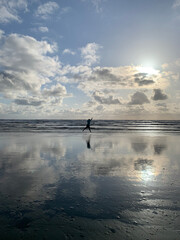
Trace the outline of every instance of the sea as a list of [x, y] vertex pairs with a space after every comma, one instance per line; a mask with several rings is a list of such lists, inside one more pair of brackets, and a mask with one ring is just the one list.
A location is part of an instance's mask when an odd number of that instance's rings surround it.
[[[180, 133], [180, 120], [93, 120], [91, 126], [92, 132], [132, 132], [136, 131], [141, 132], [165, 132]], [[86, 120], [44, 120], [46, 119], [40, 120], [14, 120], [4, 119], [0, 121], [0, 132], [58, 132], [73, 132], [81, 132], [86, 124]]]

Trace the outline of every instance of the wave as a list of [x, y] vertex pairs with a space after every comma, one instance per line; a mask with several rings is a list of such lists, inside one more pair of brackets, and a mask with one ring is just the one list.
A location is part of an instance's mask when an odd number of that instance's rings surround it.
[[[122, 132], [139, 131], [148, 132], [146, 131], [155, 132], [180, 132], [180, 121], [174, 120], [169, 121], [161, 120], [148, 120], [150, 121], [144, 120], [94, 120], [91, 127], [93, 132]], [[0, 120], [0, 132], [81, 132], [86, 124], [86, 120]]]

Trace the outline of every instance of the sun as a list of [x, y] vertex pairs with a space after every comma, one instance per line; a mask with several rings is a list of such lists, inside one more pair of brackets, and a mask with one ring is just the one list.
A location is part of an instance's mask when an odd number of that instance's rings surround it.
[[153, 75], [158, 74], [158, 70], [157, 70], [151, 66], [141, 66], [143, 65], [137, 67], [138, 72], [142, 73], [146, 73], [148, 75]]

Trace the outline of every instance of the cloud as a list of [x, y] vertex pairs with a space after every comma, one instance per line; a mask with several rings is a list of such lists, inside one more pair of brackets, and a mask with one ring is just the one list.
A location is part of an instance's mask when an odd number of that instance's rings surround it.
[[149, 101], [146, 95], [142, 92], [138, 92], [134, 93], [131, 97], [131, 101], [127, 104], [132, 105], [142, 105], [146, 103], [149, 103]]
[[3, 93], [7, 92], [9, 90], [20, 90], [22, 89], [27, 90], [27, 91], [32, 89], [29, 83], [18, 77], [16, 73], [15, 75], [5, 72], [0, 72], [0, 92]]
[[98, 102], [101, 104], [105, 104], [109, 105], [114, 104], [121, 104], [120, 100], [118, 98], [114, 98], [114, 96], [110, 95], [108, 97], [104, 96], [105, 95], [101, 92], [97, 91], [93, 93], [93, 98]]
[[[98, 68], [96, 69], [95, 69], [94, 73], [97, 77], [98, 78], [102, 80], [105, 80], [106, 82], [110, 82], [109, 81], [113, 83], [114, 82], [119, 82], [121, 81], [120, 77], [115, 74], [112, 74], [114, 73], [110, 70], [112, 69], [104, 68]], [[120, 83], [123, 85], [123, 82]]]
[[166, 94], [162, 93], [162, 90], [160, 89], [154, 89], [154, 96], [151, 98], [155, 101], [161, 100], [165, 100], [169, 98], [168, 97]]
[[102, 12], [102, 7], [101, 6], [102, 0], [91, 0], [92, 4], [95, 6], [96, 10], [97, 14], [98, 13]]
[[[170, 78], [172, 74], [167, 72], [159, 72], [151, 76], [149, 80], [147, 74], [139, 73], [136, 66], [131, 66], [109, 67], [95, 67], [89, 66], [84, 72], [79, 72], [75, 73], [75, 67], [68, 67], [70, 68], [65, 70], [71, 74], [71, 78], [74, 79], [74, 82], [78, 83], [78, 87], [82, 90], [87, 93], [92, 93], [97, 90], [102, 92], [106, 89], [107, 90], [116, 91], [122, 89], [144, 89], [142, 88], [150, 89], [159, 88], [160, 86], [164, 88], [167, 87]], [[74, 75], [73, 73], [74, 70]]]
[[80, 0], [84, 2], [90, 1], [95, 8], [97, 13], [101, 13], [102, 12], [102, 8], [101, 5], [103, 1], [104, 3], [104, 0]]
[[71, 8], [72, 7], [65, 7], [61, 9], [60, 14], [62, 15], [70, 12]]
[[59, 7], [59, 5], [55, 2], [50, 1], [50, 2], [45, 3], [41, 5], [37, 8], [37, 10], [35, 14], [36, 14], [36, 16], [43, 18], [41, 19], [46, 19], [56, 11]]
[[[99, 107], [99, 105], [103, 105], [103, 116], [108, 116], [110, 115], [115, 117], [123, 113], [123, 115], [130, 116], [143, 115], [147, 110], [147, 113], [154, 111], [155, 114], [158, 109], [150, 104], [145, 103], [150, 103], [150, 99], [148, 99], [149, 91], [155, 88], [163, 87], [163, 88], [167, 87], [171, 74], [172, 73], [159, 71], [157, 74], [151, 75], [151, 79], [149, 79], [148, 75], [137, 72], [137, 66], [104, 67], [100, 67], [84, 66], [84, 68], [78, 68], [75, 66], [66, 66], [66, 74], [63, 68], [64, 73], [68, 77], [70, 82], [77, 84], [77, 87], [85, 93], [88, 97], [92, 99], [92, 103], [89, 108], [94, 113], [99, 114], [97, 107]], [[137, 93], [133, 94], [128, 102], [128, 95], [132, 90]], [[87, 109], [86, 105], [83, 109]], [[121, 96], [121, 99], [118, 97]], [[145, 90], [147, 93], [146, 95]]]
[[175, 0], [172, 7], [175, 8], [176, 8], [180, 7], [180, 0]]
[[[8, 112], [15, 113], [23, 110], [23, 113], [35, 111], [31, 109], [39, 106], [45, 112], [53, 113], [57, 111], [57, 107], [61, 105], [64, 98], [72, 96], [66, 92], [66, 88], [60, 84], [61, 75], [60, 71], [61, 67], [61, 63], [56, 55], [57, 48], [56, 44], [51, 44], [46, 41], [38, 41], [33, 37], [16, 34], [11, 34], [9, 35], [3, 35], [0, 44], [0, 66], [1, 70], [0, 75], [0, 93], [6, 98], [12, 100], [11, 109], [9, 108]], [[35, 110], [40, 112], [38, 108]], [[59, 82], [56, 81], [59, 77]]]
[[2, 88], [1, 87], [0, 92], [7, 88], [9, 89], [11, 88], [15, 90], [21, 88], [28, 90], [34, 90], [39, 89], [41, 85], [46, 83], [50, 81], [48, 78], [54, 76], [60, 67], [60, 63], [58, 59], [47, 55], [52, 54], [56, 51], [56, 44], [50, 44], [45, 41], [38, 41], [33, 37], [15, 34], [11, 34], [8, 36], [4, 36], [2, 41], [0, 45], [1, 49], [0, 54], [0, 63], [2, 71], [0, 83]]
[[59, 83], [56, 85], [51, 86], [51, 88], [44, 88], [42, 92], [42, 94], [46, 97], [60, 97], [65, 96], [67, 95], [66, 88], [60, 84]]
[[18, 14], [19, 11], [27, 11], [27, 8], [28, 4], [26, 0], [0, 0], [0, 23], [8, 23], [12, 21], [16, 21], [20, 22], [22, 21]]
[[39, 31], [45, 33], [43, 32], [48, 32], [50, 30], [46, 27], [41, 26], [40, 28], [39, 26]]
[[0, 40], [3, 36], [4, 34], [4, 31], [0, 29]]
[[64, 49], [63, 54], [68, 54], [75, 55], [75, 52], [69, 49]]
[[140, 86], [144, 86], [154, 84], [155, 82], [155, 81], [151, 79], [147, 79], [148, 74], [146, 73], [138, 73], [134, 75], [135, 79], [134, 79], [136, 83]]
[[102, 47], [99, 44], [95, 43], [88, 43], [84, 48], [83, 46], [80, 50], [81, 52], [81, 56], [83, 60], [83, 62], [84, 64], [90, 66], [98, 62], [100, 58], [97, 54], [98, 50]]
[[[111, 67], [105, 67], [86, 65], [81, 65], [73, 66], [67, 65], [62, 68], [62, 74], [66, 77], [65, 81], [69, 83], [74, 84], [82, 91], [89, 97], [88, 102], [80, 108], [81, 113], [87, 115], [86, 108], [93, 113], [99, 114], [98, 108], [103, 108], [103, 116], [118, 116], [123, 113], [127, 116], [139, 116], [145, 113], [153, 112], [155, 115], [158, 111], [158, 108], [152, 104], [145, 104], [150, 103], [150, 99], [148, 97], [153, 89], [163, 87], [161, 88], [166, 88], [172, 76], [172, 73], [164, 70], [162, 71], [158, 70], [156, 74], [150, 75], [146, 73], [142, 73], [138, 71], [138, 67], [133, 65], [129, 66]], [[128, 95], [132, 90], [135, 92], [130, 98], [128, 102]]]
[[35, 106], [39, 106], [44, 102], [42, 101], [34, 100], [33, 98], [31, 99], [15, 99], [14, 102], [18, 105], [24, 105]]
[[40, 106], [44, 105], [44, 107], [49, 107], [47, 106], [53, 104], [54, 107], [57, 104], [61, 104], [64, 98], [71, 95], [68, 95], [66, 89], [66, 88], [59, 83], [55, 85], [53, 85], [49, 88], [47, 87], [40, 91], [39, 91], [37, 96], [32, 96], [21, 97], [14, 100], [14, 102], [18, 105], [36, 106]]
[[[46, 41], [39, 41], [33, 37], [17, 34], [11, 34], [7, 35], [2, 31], [0, 31], [1, 40], [0, 43], [0, 91], [2, 98], [8, 98], [11, 102], [12, 109], [8, 111], [26, 113], [32, 113], [32, 111], [42, 117], [40, 113], [49, 114], [62, 114], [67, 112], [68, 116], [83, 116], [87, 115], [89, 110], [93, 113], [102, 114], [103, 111], [104, 116], [120, 116], [121, 113], [125, 114], [141, 112], [142, 115], [145, 111], [158, 111], [159, 108], [155, 103], [146, 105], [144, 104], [149, 102], [149, 94], [148, 90], [157, 89], [164, 89], [167, 85], [165, 84], [173, 73], [158, 71], [157, 74], [150, 77], [145, 73], [140, 73], [135, 66], [106, 67], [92, 66], [98, 63], [99, 59], [98, 52], [101, 46], [96, 43], [89, 43], [75, 53], [80, 54], [83, 60], [83, 64], [79, 64], [71, 66], [61, 63], [57, 55], [57, 44]], [[72, 109], [69, 107], [70, 103], [62, 104], [64, 98], [72, 96], [66, 90], [65, 83], [68, 89], [76, 94], [80, 92], [83, 97], [80, 104], [72, 103]], [[75, 54], [72, 50], [67, 48], [63, 50], [63, 54]], [[134, 94], [128, 100], [128, 95], [133, 91]], [[91, 101], [90, 108], [86, 107], [89, 101]], [[74, 100], [81, 97], [74, 96]], [[161, 91], [161, 98], [163, 93]], [[61, 111], [59, 108], [61, 105]]]

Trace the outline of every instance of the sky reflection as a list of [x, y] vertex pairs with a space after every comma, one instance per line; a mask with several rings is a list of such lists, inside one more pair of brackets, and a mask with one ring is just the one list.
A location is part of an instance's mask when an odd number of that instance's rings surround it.
[[[0, 137], [0, 180], [1, 202], [8, 198], [10, 205], [18, 200], [24, 204], [30, 202], [34, 204], [44, 205], [49, 201], [54, 201], [59, 208], [64, 208], [67, 213], [82, 215], [97, 217], [115, 217], [121, 209], [129, 209], [132, 205], [143, 209], [142, 192], [146, 193], [146, 200], [147, 202], [157, 194], [157, 186], [159, 187], [158, 192], [158, 199], [165, 201], [165, 196], [162, 189], [168, 194], [170, 187], [174, 189], [175, 195], [168, 195], [171, 202], [175, 200], [172, 198], [179, 194], [179, 189], [176, 187], [179, 181], [178, 176], [180, 172], [179, 153], [179, 148], [178, 144], [180, 136], [176, 135], [160, 135], [155, 137], [142, 135], [122, 134], [86, 134], [82, 135], [54, 134], [14, 134], [10, 133]], [[79, 206], [79, 204], [84, 207], [83, 213]], [[166, 207], [169, 207], [169, 202]], [[90, 207], [88, 203], [92, 204]]]

